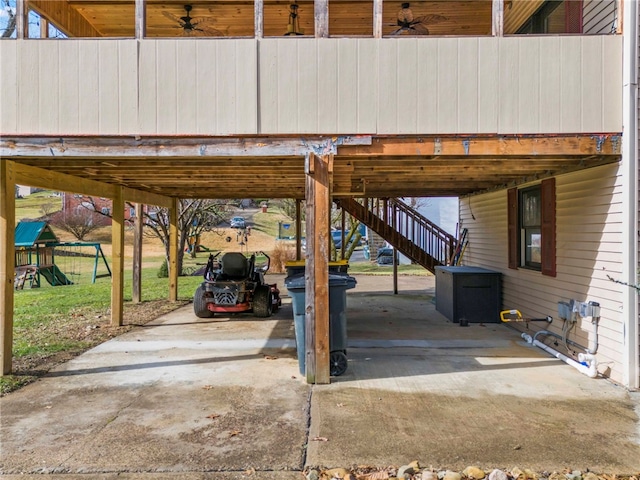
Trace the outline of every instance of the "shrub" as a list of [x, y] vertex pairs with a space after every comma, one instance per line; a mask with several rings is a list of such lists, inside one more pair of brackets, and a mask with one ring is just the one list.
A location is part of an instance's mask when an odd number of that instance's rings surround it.
[[277, 242], [275, 247], [271, 253], [271, 260], [270, 271], [274, 273], [284, 273], [286, 270], [285, 263], [296, 259], [296, 253], [295, 246], [281, 242]]
[[166, 258], [165, 258], [159, 269], [157, 274], [158, 278], [168, 278], [169, 276], [168, 264]]

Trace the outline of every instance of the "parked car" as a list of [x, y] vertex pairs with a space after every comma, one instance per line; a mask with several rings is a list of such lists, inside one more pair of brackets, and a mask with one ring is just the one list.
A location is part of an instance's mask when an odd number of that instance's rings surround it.
[[246, 226], [246, 222], [244, 218], [242, 217], [236, 216], [238, 217], [233, 217], [230, 222], [230, 226], [233, 228], [245, 228]]
[[[342, 230], [332, 230], [331, 233], [336, 248], [342, 248]], [[344, 234], [344, 238], [346, 239], [349, 233], [349, 231], [345, 231]], [[360, 241], [357, 245], [359, 245], [363, 242], [361, 238]], [[351, 243], [352, 243], [355, 236], [355, 233], [353, 238], [352, 236]]]
[[376, 260], [377, 265], [389, 265], [393, 264], [393, 252], [394, 252], [393, 248], [387, 247], [383, 247], [378, 249]]

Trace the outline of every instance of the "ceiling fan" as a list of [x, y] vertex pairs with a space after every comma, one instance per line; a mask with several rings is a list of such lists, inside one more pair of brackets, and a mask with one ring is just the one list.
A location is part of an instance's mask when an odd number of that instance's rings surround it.
[[174, 28], [181, 28], [183, 31], [183, 36], [225, 36], [222, 32], [208, 25], [213, 22], [213, 18], [194, 18], [190, 16], [193, 6], [188, 4], [184, 6], [186, 14], [180, 17], [172, 13], [165, 11], [162, 12], [164, 16], [179, 24]]
[[414, 17], [412, 10], [410, 8], [410, 3], [406, 2], [401, 4], [401, 9], [398, 13], [397, 18], [397, 23], [388, 25], [399, 27], [390, 34], [393, 35], [405, 34], [412, 35], [429, 35], [429, 30], [426, 26], [446, 21], [447, 18], [443, 16], [435, 14], [418, 17]]

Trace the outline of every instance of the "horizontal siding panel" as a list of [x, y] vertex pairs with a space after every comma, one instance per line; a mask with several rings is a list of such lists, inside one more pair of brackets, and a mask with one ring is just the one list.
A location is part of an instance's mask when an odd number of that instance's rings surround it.
[[585, 0], [583, 6], [583, 33], [592, 35], [599, 34], [604, 34], [611, 33], [615, 27], [616, 15], [616, 0]]
[[[464, 264], [481, 266], [503, 272], [503, 309], [517, 308], [528, 318], [537, 318], [552, 315], [555, 319], [548, 329], [561, 334], [562, 321], [557, 318], [557, 302], [573, 299], [580, 301], [598, 301], [601, 306], [601, 318], [599, 326], [600, 343], [598, 353], [599, 362], [608, 364], [610, 376], [617, 381], [623, 379], [619, 353], [623, 343], [623, 324], [620, 312], [623, 287], [613, 281], [622, 271], [622, 260], [620, 252], [621, 208], [618, 199], [620, 192], [619, 165], [608, 165], [556, 177], [557, 204], [557, 277], [546, 277], [538, 272], [521, 268], [514, 270], [508, 268], [504, 247], [507, 237], [507, 199], [506, 190], [471, 197], [460, 201], [460, 217], [464, 227], [469, 229], [469, 244], [463, 259]], [[570, 338], [586, 345], [590, 326], [580, 323]]]

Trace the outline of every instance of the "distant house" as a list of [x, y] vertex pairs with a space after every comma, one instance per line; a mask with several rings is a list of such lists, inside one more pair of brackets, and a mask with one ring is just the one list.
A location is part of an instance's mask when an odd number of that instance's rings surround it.
[[[102, 197], [89, 197], [84, 195], [69, 193], [63, 193], [63, 198], [62, 211], [76, 213], [84, 210], [95, 211], [108, 217], [112, 215], [112, 202], [110, 199]], [[125, 206], [124, 214], [125, 220], [130, 220], [135, 217], [135, 208], [127, 206]], [[110, 217], [106, 223], [107, 224], [111, 224]]]

